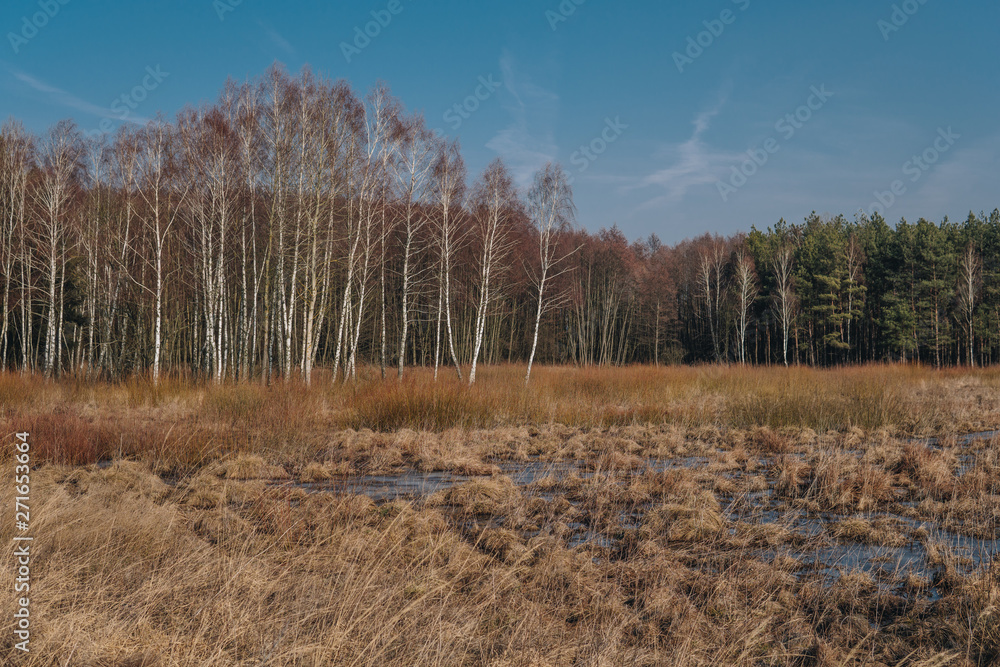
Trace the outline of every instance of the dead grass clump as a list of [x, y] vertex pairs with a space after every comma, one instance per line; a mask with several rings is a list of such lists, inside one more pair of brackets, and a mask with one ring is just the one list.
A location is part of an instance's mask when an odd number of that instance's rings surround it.
[[853, 478], [858, 466], [856, 458], [844, 452], [824, 450], [815, 455], [812, 461], [813, 474], [808, 495], [820, 503], [822, 507], [829, 509], [846, 510], [852, 509], [860, 493]]
[[506, 529], [487, 529], [480, 537], [477, 543], [483, 551], [499, 558], [506, 563], [513, 564], [523, 560], [528, 551], [521, 538], [517, 533]]
[[798, 498], [808, 485], [812, 472], [812, 467], [800, 457], [787, 455], [783, 455], [776, 460], [775, 468], [778, 473], [778, 479], [774, 491], [780, 496], [792, 498]]
[[[179, 483], [177, 489], [179, 503], [201, 509], [213, 508], [241, 500], [241, 493], [246, 492], [249, 487], [226, 479], [224, 473], [220, 476], [218, 469], [204, 471]], [[258, 493], [263, 487], [263, 482], [256, 481]]]
[[[870, 573], [855, 569], [842, 574], [831, 590], [832, 597], [842, 606], [853, 610], [877, 590], [877, 584]], [[858, 620], [854, 632], [867, 634], [867, 620], [863, 618]]]
[[442, 434], [424, 432], [420, 433], [406, 429], [393, 435], [393, 441], [387, 446], [399, 448], [403, 461], [422, 471], [442, 471], [471, 476], [489, 476], [499, 472], [499, 468], [482, 460], [487, 454], [481, 451], [493, 447], [494, 457], [500, 447], [498, 442], [503, 440], [502, 434], [497, 433], [495, 438], [484, 437], [481, 432], [471, 433], [454, 429]]
[[755, 429], [748, 438], [748, 444], [754, 451], [766, 454], [783, 454], [788, 453], [791, 449], [791, 443], [788, 437], [777, 433], [768, 427]]
[[628, 495], [636, 499], [645, 498], [666, 498], [676, 496], [688, 496], [696, 494], [700, 487], [687, 470], [674, 470], [662, 471], [647, 470], [641, 474], [632, 476], [628, 485]]
[[976, 577], [963, 583], [963, 590], [970, 603], [968, 611], [969, 625], [969, 642], [984, 664], [1000, 662], [1000, 579], [993, 573]]
[[753, 475], [745, 478], [746, 482], [744, 488], [747, 493], [759, 493], [767, 491], [770, 488], [766, 478], [760, 475]]
[[[779, 547], [788, 543], [794, 538], [792, 532], [782, 525], [777, 523], [762, 523], [756, 524], [739, 522], [734, 526], [736, 539], [741, 542], [741, 546], [745, 548]], [[798, 561], [793, 561], [793, 567], [799, 568]], [[784, 569], [776, 561], [775, 566]]]
[[895, 498], [895, 488], [892, 475], [882, 467], [860, 464], [852, 469], [846, 481], [853, 491], [854, 499], [854, 507], [857, 511], [864, 512], [873, 510], [888, 503]]
[[866, 520], [856, 517], [842, 519], [834, 524], [832, 530], [833, 535], [839, 539], [862, 543], [869, 543], [869, 538], [873, 531], [872, 525]]
[[152, 473], [149, 466], [141, 463], [122, 460], [117, 460], [107, 468], [96, 472], [94, 478], [103, 482], [156, 501], [164, 499], [169, 493], [171, 489], [160, 477]]
[[889, 519], [878, 519], [873, 522], [860, 517], [848, 517], [836, 521], [831, 528], [831, 532], [834, 537], [843, 541], [894, 548], [902, 547], [909, 543], [910, 539], [904, 528], [897, 521]]
[[364, 429], [356, 432], [352, 430], [342, 433], [339, 440], [338, 446], [327, 447], [327, 456], [338, 456], [350, 461], [353, 467], [368, 474], [375, 474], [389, 471], [400, 468], [406, 464], [406, 457], [403, 450], [396, 446], [390, 435], [374, 432], [368, 429]]
[[287, 479], [290, 475], [280, 466], [268, 465], [261, 456], [240, 454], [220, 463], [215, 469], [215, 475], [233, 480], [264, 480]]
[[955, 465], [953, 452], [944, 452], [932, 449], [926, 445], [908, 444], [903, 447], [899, 460], [893, 468], [893, 472], [905, 475], [911, 478], [922, 492], [936, 499], [943, 500], [953, 497], [957, 486], [957, 482], [954, 472]]
[[253, 531], [252, 525], [239, 513], [224, 505], [212, 505], [199, 515], [194, 521], [191, 527], [193, 533], [210, 543], [215, 545], [244, 536]]
[[466, 515], [499, 515], [505, 510], [520, 502], [522, 497], [520, 490], [508, 476], [497, 476], [486, 479], [477, 479], [453, 487], [444, 492], [431, 497], [428, 502], [435, 504], [447, 504], [457, 508]]
[[644, 460], [637, 456], [619, 451], [611, 451], [603, 454], [597, 458], [588, 460], [585, 464], [589, 470], [602, 471], [627, 471], [636, 470], [642, 468], [645, 464]]
[[849, 429], [843, 434], [842, 445], [844, 448], [854, 449], [862, 447], [868, 440], [866, 432], [862, 429], [855, 426]]
[[976, 452], [973, 463], [958, 479], [957, 495], [968, 497], [993, 496], [1000, 495], [1000, 454], [997, 449], [991, 448]]
[[642, 528], [644, 535], [654, 538], [658, 536], [672, 542], [690, 542], [708, 539], [718, 535], [726, 527], [726, 522], [721, 513], [721, 509], [715, 495], [710, 492], [703, 492], [689, 498], [684, 503], [670, 502], [653, 509], [644, 516]]
[[316, 462], [311, 462], [304, 467], [298, 475], [298, 480], [303, 483], [314, 483], [327, 481], [335, 477], [337, 473], [330, 465]]

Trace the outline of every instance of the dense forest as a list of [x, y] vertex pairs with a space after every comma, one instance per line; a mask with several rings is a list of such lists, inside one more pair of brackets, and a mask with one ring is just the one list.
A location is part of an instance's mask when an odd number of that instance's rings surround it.
[[315, 367], [331, 369], [335, 380], [351, 380], [363, 365], [401, 376], [410, 365], [428, 367], [475, 382], [477, 364], [509, 362], [556, 363], [595, 365], [708, 362], [830, 365], [882, 361], [983, 365], [1000, 360], [1000, 212], [971, 214], [962, 222], [901, 221], [893, 226], [880, 217], [809, 218], [727, 238], [708, 235], [668, 247], [655, 237], [631, 243], [615, 226], [592, 234], [576, 227], [570, 181], [559, 165], [548, 165], [521, 191], [500, 159], [474, 179], [467, 174], [458, 144], [436, 136], [381, 85], [360, 98], [346, 82], [328, 82], [306, 71], [294, 78], [276, 67], [255, 82], [226, 84], [217, 102], [138, 126], [125, 125], [112, 137], [86, 138], [67, 120], [37, 138], [9, 120], [0, 133], [0, 357], [7, 368], [53, 375], [69, 372], [106, 377], [181, 372], [219, 380], [300, 376], [310, 382]]

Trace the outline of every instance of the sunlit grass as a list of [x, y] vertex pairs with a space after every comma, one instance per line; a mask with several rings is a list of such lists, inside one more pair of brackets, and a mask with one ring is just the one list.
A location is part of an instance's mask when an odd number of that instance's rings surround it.
[[311, 387], [296, 380], [216, 384], [169, 376], [156, 385], [143, 377], [108, 383], [73, 376], [56, 381], [10, 373], [0, 374], [0, 420], [28, 422], [53, 435], [45, 456], [59, 462], [87, 462], [122, 451], [134, 456], [153, 451], [186, 463], [231, 451], [304, 451], [325, 446], [324, 435], [346, 429], [391, 433], [403, 429], [434, 432], [450, 430], [556, 425], [587, 430], [648, 425], [718, 429], [791, 428], [841, 432], [856, 428], [871, 432], [882, 429], [919, 436], [1000, 428], [1000, 373], [994, 370], [934, 370], [909, 366], [878, 365], [835, 369], [720, 367], [650, 367], [602, 368], [538, 367], [525, 387], [521, 365], [486, 367], [473, 388], [446, 372], [435, 382], [430, 369], [410, 369], [401, 383], [394, 376], [383, 381], [373, 369], [363, 369], [359, 382], [334, 382], [320, 371]]
[[[104, 382], [0, 374], [0, 430], [31, 432], [40, 553], [37, 649], [24, 664], [49, 665], [54, 654], [66, 664], [179, 665], [198, 664], [515, 665], [631, 664], [721, 665], [863, 664], [878, 653], [886, 664], [946, 664], [960, 645], [967, 664], [992, 664], [1000, 654], [996, 607], [1000, 594], [994, 569], [968, 569], [947, 541], [924, 526], [988, 540], [997, 537], [998, 438], [960, 449], [953, 434], [1000, 427], [1000, 375], [994, 370], [961, 371], [892, 366], [833, 369], [720, 367], [538, 368], [526, 387], [520, 365], [485, 368], [475, 387], [425, 369], [410, 370], [402, 382], [363, 367], [358, 383], [335, 383], [320, 371], [311, 387], [292, 381], [214, 384], [182, 377]], [[831, 546], [924, 549], [926, 567], [889, 573], [896, 593], [884, 594], [870, 572], [845, 564], [836, 583], [824, 583], [796, 553]], [[389, 475], [406, 470], [440, 471], [477, 477], [411, 505], [295, 487], [315, 483], [327, 491], [360, 474]], [[503, 465], [573, 461], [579, 472], [539, 479], [534, 490], [503, 474]], [[781, 517], [770, 523], [733, 519], [730, 508], [767, 509], [759, 494], [770, 489]], [[799, 534], [793, 523], [802, 512], [825, 515], [821, 537]], [[907, 440], [917, 434], [946, 436], [940, 448]], [[575, 546], [571, 534], [584, 529], [606, 538]], [[648, 467], [650, 460], [681, 463], [665, 471]], [[13, 655], [10, 640], [0, 644], [0, 661]], [[3, 570], [0, 583], [11, 589], [14, 570]], [[13, 486], [0, 487], [0, 500], [12, 501]], [[0, 534], [11, 545], [9, 523]]]

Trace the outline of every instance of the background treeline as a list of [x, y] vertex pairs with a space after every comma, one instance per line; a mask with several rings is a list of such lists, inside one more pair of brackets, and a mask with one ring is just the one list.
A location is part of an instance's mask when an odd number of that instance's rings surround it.
[[276, 67], [256, 82], [226, 85], [217, 102], [97, 139], [83, 137], [71, 122], [61, 122], [38, 138], [10, 120], [0, 132], [0, 359], [7, 368], [53, 375], [70, 372], [111, 377], [181, 371], [217, 380], [312, 375], [317, 365], [332, 369], [334, 378], [349, 379], [365, 364], [402, 375], [408, 366], [434, 367], [474, 382], [478, 363], [535, 362], [589, 365], [696, 362], [826, 365], [894, 360], [941, 364], [991, 364], [1000, 354], [1000, 213], [970, 215], [962, 224], [902, 221], [894, 228], [881, 218], [807, 220], [728, 238], [705, 236], [669, 248], [654, 238], [631, 244], [616, 227], [592, 235], [573, 226], [572, 192], [562, 168], [550, 164], [521, 192], [500, 160], [470, 183], [458, 145], [433, 136], [419, 115], [407, 113], [383, 85], [361, 98], [344, 82], [329, 83], [306, 71], [294, 78]]

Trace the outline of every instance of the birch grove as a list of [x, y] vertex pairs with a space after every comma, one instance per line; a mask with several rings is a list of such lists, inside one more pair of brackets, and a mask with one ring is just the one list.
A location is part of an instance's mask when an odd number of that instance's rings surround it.
[[459, 142], [433, 134], [419, 113], [409, 112], [383, 83], [361, 96], [345, 81], [329, 81], [307, 70], [293, 76], [276, 66], [256, 80], [226, 83], [216, 101], [88, 140], [67, 120], [36, 136], [10, 120], [0, 130], [0, 364], [9, 371], [112, 379], [144, 375], [153, 385], [173, 375], [213, 381], [346, 382], [393, 373], [402, 382], [411, 367], [427, 367], [438, 380], [444, 370], [468, 386], [481, 380], [484, 364], [521, 363], [526, 385], [536, 364], [616, 365], [634, 363], [844, 364], [863, 360], [982, 365], [1000, 362], [1000, 212], [972, 214], [962, 222], [901, 221], [893, 227], [881, 217], [819, 217], [727, 237], [706, 235], [666, 245], [655, 236], [631, 242], [617, 226], [590, 232], [576, 227], [571, 180], [557, 163], [515, 176], [499, 158], [478, 175], [469, 175]]

